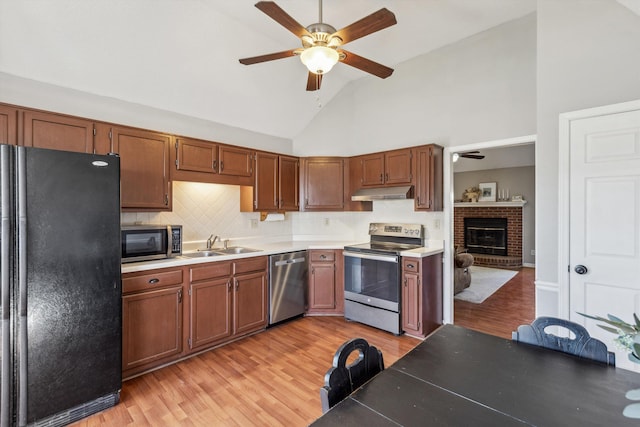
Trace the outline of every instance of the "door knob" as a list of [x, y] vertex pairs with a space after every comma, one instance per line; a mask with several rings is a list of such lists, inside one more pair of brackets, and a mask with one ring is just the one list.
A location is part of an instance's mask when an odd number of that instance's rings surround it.
[[587, 267], [583, 265], [577, 265], [576, 267], [575, 265], [574, 271], [578, 274], [583, 275], [587, 273], [588, 271]]

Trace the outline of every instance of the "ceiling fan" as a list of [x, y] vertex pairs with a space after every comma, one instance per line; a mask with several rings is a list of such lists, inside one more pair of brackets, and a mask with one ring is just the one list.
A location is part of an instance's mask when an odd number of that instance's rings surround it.
[[480, 151], [474, 150], [476, 151], [469, 151], [457, 153], [453, 153], [453, 162], [455, 162], [461, 157], [473, 159], [483, 159], [486, 157], [483, 155], [479, 155]]
[[395, 15], [385, 8], [379, 10], [337, 31], [334, 27], [322, 21], [322, 0], [319, 0], [319, 22], [310, 25], [305, 28], [289, 15], [274, 2], [270, 1], [259, 1], [255, 6], [295, 35], [300, 38], [303, 47], [264, 55], [240, 59], [240, 63], [248, 65], [300, 55], [301, 60], [309, 70], [306, 91], [314, 91], [320, 88], [323, 74], [328, 73], [337, 62], [341, 62], [382, 78], [389, 77], [395, 70], [340, 48], [345, 44], [383, 29], [396, 24]]

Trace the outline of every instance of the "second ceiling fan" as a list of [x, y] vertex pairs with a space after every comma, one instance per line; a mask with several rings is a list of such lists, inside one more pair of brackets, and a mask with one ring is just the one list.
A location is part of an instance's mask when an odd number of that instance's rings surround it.
[[309, 70], [306, 90], [311, 91], [318, 90], [322, 80], [322, 76], [329, 71], [338, 61], [382, 78], [388, 77], [393, 73], [393, 69], [340, 48], [345, 44], [383, 29], [396, 24], [395, 15], [385, 8], [379, 10], [339, 30], [326, 23], [322, 22], [322, 0], [319, 0], [319, 22], [310, 25], [305, 28], [289, 15], [274, 2], [270, 1], [259, 1], [255, 6], [295, 35], [300, 38], [303, 47], [264, 55], [240, 59], [240, 63], [248, 65], [300, 55], [302, 61]]

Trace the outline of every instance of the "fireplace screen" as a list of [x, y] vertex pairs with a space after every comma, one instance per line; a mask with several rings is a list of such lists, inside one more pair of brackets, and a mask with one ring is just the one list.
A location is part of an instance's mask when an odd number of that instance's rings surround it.
[[464, 234], [465, 246], [469, 252], [481, 254], [500, 255], [507, 255], [507, 218], [464, 218]]

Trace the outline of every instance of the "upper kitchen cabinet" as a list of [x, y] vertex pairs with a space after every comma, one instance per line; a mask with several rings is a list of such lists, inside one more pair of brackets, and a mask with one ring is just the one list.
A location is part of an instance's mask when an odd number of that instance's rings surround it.
[[415, 210], [434, 211], [442, 211], [443, 207], [443, 147], [434, 144], [415, 148], [416, 156], [415, 206]]
[[171, 183], [169, 179], [169, 163], [170, 147], [172, 138], [168, 135], [136, 129], [120, 127], [112, 127], [111, 132], [111, 140], [113, 151], [120, 155], [121, 171], [121, 201], [123, 210], [137, 210], [156, 211], [171, 210], [172, 205], [171, 188]]
[[270, 212], [277, 211], [297, 211], [299, 207], [299, 195], [298, 191], [299, 173], [299, 159], [294, 157], [282, 156], [273, 153], [257, 152], [255, 158], [255, 179], [253, 187], [246, 186], [241, 188], [241, 211], [245, 212], [258, 211]]
[[413, 179], [412, 169], [412, 149], [402, 149], [360, 156], [359, 157], [361, 164], [361, 187], [373, 186], [394, 185], [411, 184]]
[[314, 157], [301, 159], [301, 173], [302, 191], [301, 197], [303, 201], [301, 210], [306, 211], [343, 211], [345, 206], [344, 200], [345, 188], [344, 170], [345, 172], [345, 159], [336, 157]]
[[94, 122], [89, 120], [73, 117], [31, 110], [25, 110], [23, 114], [23, 146], [69, 151], [90, 153], [94, 153]]
[[18, 109], [15, 107], [0, 104], [0, 144], [17, 145], [18, 125], [17, 126], [18, 116]]
[[171, 152], [171, 180], [238, 185], [253, 185], [254, 155], [251, 150], [222, 144], [216, 142], [180, 137], [176, 137], [174, 148]]

